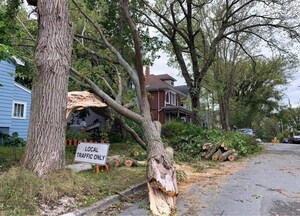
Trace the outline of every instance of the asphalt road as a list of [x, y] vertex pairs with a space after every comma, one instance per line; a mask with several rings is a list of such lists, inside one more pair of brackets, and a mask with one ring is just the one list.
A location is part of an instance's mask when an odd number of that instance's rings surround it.
[[248, 161], [246, 165], [243, 169], [236, 173], [227, 177], [219, 189], [210, 191], [203, 188], [199, 188], [196, 184], [190, 189], [190, 197], [198, 196], [197, 205], [189, 202], [184, 198], [178, 200], [178, 215], [231, 216], [300, 216], [300, 145], [284, 144], [265, 144], [266, 150], [261, 154]]
[[[184, 196], [179, 196], [177, 201], [178, 215], [189, 216], [197, 215], [206, 216], [300, 216], [300, 145], [286, 144], [265, 144], [265, 151], [261, 154], [250, 159], [247, 163], [244, 168], [232, 175], [227, 176], [223, 181], [218, 190], [204, 188], [196, 183], [187, 191]], [[149, 215], [149, 211], [142, 207], [147, 205], [145, 199], [143, 204], [134, 204], [118, 215], [127, 216], [134, 216]]]

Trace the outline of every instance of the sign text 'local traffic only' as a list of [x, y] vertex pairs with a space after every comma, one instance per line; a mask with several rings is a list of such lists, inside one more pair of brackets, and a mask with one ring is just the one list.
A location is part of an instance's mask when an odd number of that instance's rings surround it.
[[101, 165], [105, 165], [109, 147], [109, 144], [101, 143], [93, 143], [81, 142], [77, 147], [75, 158], [75, 161], [78, 162], [83, 162], [97, 164]]

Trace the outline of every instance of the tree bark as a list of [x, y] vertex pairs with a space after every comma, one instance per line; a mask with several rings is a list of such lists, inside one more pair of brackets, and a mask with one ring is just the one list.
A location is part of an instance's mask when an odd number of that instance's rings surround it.
[[235, 153], [235, 151], [236, 150], [233, 149], [229, 150], [223, 153], [219, 156], [219, 161], [223, 161], [221, 162], [225, 161], [230, 154]]
[[191, 103], [192, 107], [192, 122], [197, 125], [200, 126], [202, 126], [202, 120], [200, 112], [200, 96], [199, 92], [193, 92], [192, 94], [190, 90]]
[[37, 2], [38, 14], [38, 26], [39, 32], [35, 54], [35, 62], [37, 69], [36, 81], [32, 89], [32, 100], [29, 131], [27, 143], [24, 156], [22, 162], [22, 166], [34, 171], [41, 177], [54, 170], [60, 169], [64, 167], [64, 155], [65, 157], [64, 143], [66, 119], [67, 91], [67, 85], [69, 74], [69, 65], [71, 57], [72, 37], [72, 32], [69, 17], [67, 0], [55, 0], [51, 1], [45, 0], [40, 0]]
[[219, 101], [220, 115], [220, 119], [221, 125], [223, 130], [228, 131], [230, 130], [229, 121], [229, 109], [230, 111], [229, 102], [229, 98], [225, 96], [220, 96]]
[[149, 193], [150, 209], [154, 215], [170, 215], [172, 211], [176, 209], [176, 197], [178, 193], [177, 183], [176, 178], [176, 174], [175, 170], [173, 166], [173, 158], [172, 151], [166, 149], [165, 151], [160, 135], [160, 129], [159, 124], [148, 119], [148, 120], [143, 121], [142, 125], [143, 131], [148, 131], [144, 135], [147, 146], [148, 157], [147, 162], [147, 180]]

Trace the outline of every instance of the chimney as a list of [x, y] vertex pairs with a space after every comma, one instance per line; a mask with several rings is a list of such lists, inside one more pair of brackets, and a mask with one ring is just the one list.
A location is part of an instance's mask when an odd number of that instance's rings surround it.
[[148, 66], [146, 66], [145, 77], [145, 86], [149, 86], [150, 84], [150, 79], [149, 81], [150, 77], [150, 67]]

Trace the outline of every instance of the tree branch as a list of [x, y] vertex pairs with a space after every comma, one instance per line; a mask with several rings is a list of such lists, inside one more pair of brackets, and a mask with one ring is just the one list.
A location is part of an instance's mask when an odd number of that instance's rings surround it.
[[[72, 0], [72, 1], [76, 7], [80, 12], [92, 25], [95, 28], [104, 44], [104, 46], [108, 48], [116, 57], [118, 61], [126, 71], [130, 77], [137, 89], [140, 89], [140, 85], [138, 76], [136, 72], [126, 61], [122, 56], [118, 50], [111, 44], [107, 41], [102, 31], [95, 23], [81, 8], [75, 0]], [[141, 95], [139, 91], [137, 91], [137, 95], [140, 100], [138, 101], [141, 101]]]
[[73, 68], [71, 67], [70, 69], [72, 73], [73, 73], [84, 80], [92, 89], [94, 92], [96, 94], [101, 98], [111, 107], [118, 113], [134, 121], [139, 124], [141, 124], [143, 119], [142, 116], [124, 107], [118, 103], [114, 100], [108, 95], [100, 89], [99, 89], [97, 85], [88, 78]]

